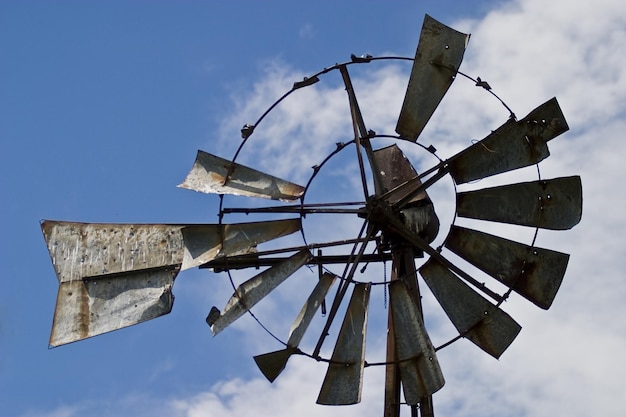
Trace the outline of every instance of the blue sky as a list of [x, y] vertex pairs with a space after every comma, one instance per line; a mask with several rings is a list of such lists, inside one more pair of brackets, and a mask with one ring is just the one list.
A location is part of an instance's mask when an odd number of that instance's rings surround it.
[[[252, 121], [302, 77], [359, 54], [413, 56], [424, 13], [472, 36], [460, 70], [486, 79], [520, 117], [553, 96], [558, 98], [572, 130], [549, 144], [552, 156], [542, 163], [542, 177], [582, 175], [584, 196], [583, 222], [571, 231], [539, 234], [538, 245], [573, 255], [561, 291], [551, 310], [542, 312], [518, 297], [504, 307], [523, 327], [521, 335], [498, 362], [463, 341], [443, 350], [439, 360], [448, 384], [435, 395], [436, 416], [622, 415], [626, 367], [621, 357], [626, 349], [626, 288], [622, 278], [626, 196], [622, 194], [626, 88], [626, 8], [618, 0], [599, 0], [582, 5], [566, 1], [513, 0], [507, 1], [286, 2], [148, 1], [0, 1], [0, 159], [1, 178], [0, 249], [3, 267], [0, 303], [0, 412], [3, 416], [44, 417], [155, 415], [198, 417], [247, 415], [380, 416], [382, 403], [382, 375], [367, 370], [362, 405], [332, 408], [314, 405], [326, 367], [295, 357], [274, 385], [264, 380], [251, 356], [280, 348], [248, 317], [214, 338], [203, 320], [211, 306], [223, 307], [232, 291], [225, 276], [195, 269], [180, 274], [174, 290], [176, 300], [172, 314], [143, 324], [51, 350], [47, 346], [58, 283], [38, 224], [42, 218], [90, 222], [217, 223], [217, 198], [178, 188], [193, 163], [197, 148], [229, 158], [240, 142], [239, 127]], [[345, 93], [338, 81], [329, 77], [329, 82], [301, 93], [266, 120], [241, 161], [300, 183], [312, 165], [326, 155], [338, 139], [351, 140]], [[457, 80], [423, 136], [448, 157], [503, 123], [508, 113], [466, 81]], [[367, 122], [378, 132], [392, 133], [410, 69], [407, 65], [375, 65], [353, 75]], [[259, 313], [286, 332], [299, 305], [297, 280], [259, 306]], [[435, 339], [450, 330], [433, 316], [431, 337]], [[320, 191], [352, 184], [335, 182], [332, 170]], [[501, 233], [524, 238], [518, 230], [501, 229]], [[514, 183], [527, 174], [514, 173], [506, 178]], [[426, 300], [424, 305], [437, 309], [436, 302]], [[453, 204], [443, 196], [442, 208]], [[334, 232], [347, 225], [332, 224]]]

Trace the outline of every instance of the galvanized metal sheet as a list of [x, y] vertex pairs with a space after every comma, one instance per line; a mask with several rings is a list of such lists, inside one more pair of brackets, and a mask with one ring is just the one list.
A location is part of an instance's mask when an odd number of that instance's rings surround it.
[[323, 301], [330, 288], [337, 278], [335, 274], [325, 272], [320, 279], [305, 303], [299, 313], [291, 327], [287, 345], [291, 347], [297, 347], [302, 339], [306, 330], [310, 324], [314, 315], [322, 304]]
[[[409, 186], [398, 188], [397, 192], [391, 193], [386, 200], [389, 204], [395, 204], [416, 190], [422, 185], [412, 164], [396, 144], [387, 147], [375, 150], [373, 156], [379, 170], [383, 188], [383, 192], [388, 192], [413, 179]], [[432, 242], [438, 233], [439, 227], [439, 222], [432, 203], [425, 190], [419, 192], [406, 203], [402, 211], [403, 219], [408, 229], [417, 234], [428, 242]]]
[[68, 282], [90, 277], [134, 271], [180, 265], [183, 261], [184, 247], [181, 231], [182, 225], [136, 224], [105, 224], [44, 221], [41, 226], [59, 283]]
[[465, 49], [469, 40], [469, 35], [457, 31], [440, 23], [431, 17], [426, 15], [424, 20], [408, 86], [396, 128], [396, 133], [405, 138], [415, 142], [454, 80], [458, 69], [461, 63]]
[[517, 122], [510, 120], [483, 139], [451, 158], [449, 162], [450, 173], [457, 184], [461, 184], [531, 165], [535, 164], [549, 156], [547, 142], [568, 130], [568, 126], [556, 99], [553, 98], [535, 109], [523, 119]]
[[546, 180], [534, 181], [459, 193], [457, 197], [457, 214], [462, 217], [558, 230], [564, 230], [569, 229], [579, 223], [582, 213], [582, 189], [580, 176], [573, 176]]
[[174, 299], [172, 288], [178, 269], [169, 269], [124, 273], [96, 279], [65, 281], [60, 283], [50, 341], [50, 346], [57, 346], [87, 338], [129, 326], [167, 314], [171, 311]]
[[215, 225], [193, 225], [182, 228], [182, 232], [185, 248], [182, 266], [183, 270], [204, 264], [219, 257], [238, 255], [254, 252], [258, 244], [265, 242], [299, 231], [301, 227], [300, 218], [271, 221]]
[[328, 369], [317, 400], [317, 404], [330, 405], [348, 405], [360, 402], [362, 386], [365, 355], [365, 344], [367, 317], [371, 285], [370, 283], [357, 283], [354, 287], [353, 293], [334, 349]]
[[564, 276], [570, 255], [550, 250], [534, 247], [474, 230], [453, 226], [446, 240], [445, 245], [450, 250], [509, 287], [541, 308], [548, 309], [552, 303]]
[[[373, 156], [376, 162], [376, 165], [380, 172], [383, 188], [383, 192], [387, 192], [410, 180], [415, 179], [418, 175], [411, 163], [399, 147], [395, 144], [373, 151]], [[414, 184], [390, 195], [386, 200], [389, 204], [394, 204], [419, 187], [421, 184], [418, 179]], [[414, 202], [425, 200], [429, 201], [426, 191], [421, 191], [409, 201]]]
[[228, 194], [263, 198], [286, 201], [294, 201], [301, 197], [304, 192], [304, 187], [248, 167], [230, 161], [199, 150], [193, 167], [180, 187], [205, 193], [222, 194]]
[[233, 322], [244, 314], [300, 268], [309, 261], [312, 257], [311, 253], [306, 249], [298, 252], [284, 261], [266, 270], [238, 286], [236, 291], [228, 302], [223, 311], [210, 323], [212, 333], [216, 335]]
[[435, 260], [431, 258], [419, 270], [421, 275], [460, 334], [494, 357], [498, 359], [513, 341], [521, 330], [521, 326], [506, 313], [489, 302], [473, 290], [448, 269]]
[[442, 387], [445, 382], [436, 355], [435, 350], [426, 331], [416, 300], [411, 296], [407, 286], [401, 279], [389, 283], [390, 305], [393, 316], [396, 352], [405, 401], [409, 404], [417, 404], [425, 397], [431, 395]]
[[284, 369], [290, 356], [298, 351], [297, 348], [314, 315], [321, 305], [328, 291], [336, 279], [336, 275], [326, 272], [322, 276], [315, 287], [302, 308], [291, 327], [286, 349], [281, 350], [260, 355], [254, 357], [255, 361], [262, 372], [270, 382], [273, 382]]

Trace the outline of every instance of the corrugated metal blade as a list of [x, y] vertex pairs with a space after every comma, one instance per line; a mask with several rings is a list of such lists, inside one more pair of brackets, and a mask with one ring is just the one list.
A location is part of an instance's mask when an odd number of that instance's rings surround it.
[[411, 296], [406, 284], [400, 279], [389, 283], [390, 305], [393, 316], [396, 352], [405, 401], [409, 404], [417, 404], [425, 397], [431, 395], [442, 387], [445, 382], [436, 355], [434, 348], [427, 333], [416, 302]]
[[50, 341], [50, 346], [57, 346], [80, 340], [129, 326], [167, 314], [172, 310], [174, 297], [171, 291], [178, 269], [170, 269], [130, 272], [108, 276], [104, 278], [66, 281], [60, 282]]
[[517, 242], [474, 230], [453, 226], [445, 242], [446, 247], [478, 268], [506, 285], [541, 308], [548, 309], [552, 303], [564, 276], [569, 258], [569, 255], [551, 250], [533, 247]]
[[317, 404], [330, 405], [346, 405], [359, 403], [361, 399], [361, 394], [365, 354], [365, 343], [367, 319], [371, 284], [367, 283], [356, 283], [331, 359], [326, 375], [317, 400]]
[[294, 201], [301, 197], [304, 191], [304, 187], [248, 167], [230, 161], [199, 150], [194, 165], [184, 181], [179, 187], [206, 193], [221, 194], [228, 194], [253, 197], [257, 197], [285, 201]]
[[284, 369], [290, 356], [298, 351], [298, 346], [315, 313], [321, 305], [328, 291], [336, 279], [336, 275], [326, 272], [322, 276], [305, 303], [291, 327], [286, 349], [281, 350], [260, 355], [254, 357], [255, 361], [262, 372], [270, 382], [273, 382]]
[[546, 180], [528, 182], [459, 193], [457, 197], [457, 214], [462, 217], [543, 228], [555, 230], [564, 230], [569, 229], [579, 223], [582, 213], [582, 191], [581, 180], [579, 176], [573, 176]]
[[457, 184], [461, 184], [535, 164], [549, 156], [547, 142], [568, 130], [568, 126], [556, 99], [553, 98], [535, 109], [523, 119], [517, 122], [509, 120], [482, 140], [474, 144], [450, 159], [450, 173]]
[[301, 227], [300, 218], [283, 220], [217, 225], [199, 225], [187, 226], [181, 230], [185, 245], [185, 251], [182, 266], [183, 270], [204, 264], [219, 257], [238, 255], [255, 251], [258, 244], [272, 240], [299, 231]]
[[143, 224], [98, 224], [52, 221], [44, 221], [41, 225], [44, 236], [59, 282], [68, 282], [90, 277], [166, 267], [176, 267], [182, 263], [185, 250], [181, 230], [185, 225]]
[[521, 326], [506, 313], [489, 302], [473, 290], [452, 272], [431, 257], [419, 270], [421, 275], [460, 334], [494, 357], [498, 359], [513, 341], [521, 330]]
[[254, 359], [257, 365], [265, 377], [272, 383], [279, 375], [283, 371], [290, 356], [299, 351], [294, 347], [287, 347], [286, 349], [255, 356]]
[[212, 333], [216, 335], [233, 322], [244, 314], [300, 268], [309, 261], [312, 257], [311, 253], [306, 249], [299, 252], [241, 284], [226, 305], [223, 312], [220, 313], [210, 325]]
[[425, 126], [454, 80], [457, 71], [461, 63], [465, 49], [469, 40], [469, 35], [457, 31], [440, 23], [431, 17], [426, 15], [424, 20], [406, 93], [396, 128], [396, 132], [405, 139], [416, 141]]

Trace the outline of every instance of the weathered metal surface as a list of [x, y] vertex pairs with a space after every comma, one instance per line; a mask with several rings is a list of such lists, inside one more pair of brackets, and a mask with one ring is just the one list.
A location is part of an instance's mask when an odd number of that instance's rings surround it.
[[41, 225], [44, 236], [59, 282], [68, 282], [90, 277], [147, 269], [176, 266], [182, 264], [185, 250], [181, 230], [185, 225], [131, 224], [97, 224], [49, 221], [44, 221]]
[[159, 270], [135, 272], [127, 272], [105, 278], [67, 281], [60, 282], [50, 341], [50, 346], [57, 346], [87, 338], [129, 326], [167, 314], [171, 311], [174, 299], [171, 289], [179, 269], [174, 268], [167, 270]]
[[60, 285], [50, 344], [56, 346], [125, 327], [169, 313], [172, 307], [173, 297], [171, 290], [174, 278], [180, 269], [192, 267], [218, 256], [244, 253], [254, 249], [258, 243], [276, 238], [300, 230], [300, 219], [270, 222], [248, 223], [228, 225], [171, 225], [149, 224], [96, 224], [50, 221], [44, 221], [41, 226]]
[[462, 217], [558, 230], [564, 230], [569, 229], [579, 223], [582, 213], [582, 189], [580, 176], [573, 176], [546, 180], [542, 180], [489, 188], [457, 194], [457, 214]]
[[552, 303], [564, 276], [569, 258], [569, 255], [551, 250], [533, 247], [517, 242], [474, 230], [453, 226], [445, 242], [446, 247], [478, 268], [506, 285], [541, 308], [548, 309]]
[[[299, 231], [301, 227], [300, 218], [282, 220], [218, 225], [196, 225], [184, 227], [182, 233], [185, 245], [184, 257], [182, 263], [183, 270], [198, 266], [219, 258], [230, 256], [246, 254], [256, 251], [256, 246], [261, 243], [281, 237]], [[227, 260], [223, 263], [227, 264]]]
[[[411, 163], [398, 146], [395, 144], [372, 151], [380, 172], [384, 193], [388, 192], [408, 181], [416, 178], [418, 175]], [[409, 187], [404, 187], [396, 192], [390, 194], [385, 200], [390, 204], [394, 204], [407, 195], [419, 187], [422, 183], [418, 180]], [[430, 201], [426, 191], [421, 191], [410, 200], [410, 202]]]
[[296, 347], [288, 347], [284, 349], [260, 355], [254, 356], [254, 359], [257, 365], [265, 377], [272, 383], [280, 374], [284, 369], [288, 360], [291, 356], [299, 351]]
[[431, 395], [442, 387], [445, 382], [436, 355], [434, 348], [426, 331], [416, 300], [412, 297], [406, 284], [401, 279], [389, 283], [390, 305], [392, 310], [395, 335], [395, 343], [398, 363], [405, 401], [409, 404], [418, 404], [422, 398]]
[[325, 296], [336, 279], [336, 275], [327, 272], [323, 274], [302, 308], [291, 327], [286, 349], [255, 356], [254, 358], [258, 366], [266, 378], [271, 382], [275, 380], [285, 367], [290, 356], [298, 351], [299, 344], [314, 315], [322, 304]]
[[431, 17], [426, 15], [424, 20], [406, 93], [396, 128], [396, 132], [405, 139], [416, 141], [425, 126], [454, 80], [458, 69], [461, 63], [465, 49], [469, 40], [469, 35], [457, 31], [440, 23]]
[[[418, 175], [411, 163], [396, 144], [376, 150], [372, 153], [379, 171], [384, 194], [397, 188], [397, 192], [391, 192], [385, 200], [390, 204], [396, 203], [415, 191], [422, 185], [418, 178]], [[424, 189], [409, 199], [401, 212], [404, 222], [409, 230], [415, 233], [428, 242], [432, 242], [438, 233], [439, 227], [439, 221], [432, 202]], [[412, 180], [411, 184], [404, 187], [396, 188]]]
[[368, 307], [369, 303], [371, 284], [367, 283], [357, 283], [354, 287], [353, 293], [334, 349], [328, 369], [317, 400], [317, 404], [330, 405], [348, 405], [360, 402], [362, 386], [365, 355], [365, 343]]
[[209, 323], [212, 333], [216, 335], [233, 322], [244, 314], [272, 291], [286, 279], [294, 273], [302, 266], [308, 262], [312, 255], [309, 251], [305, 249], [295, 254], [283, 262], [272, 267], [266, 270], [238, 286], [236, 291], [226, 305], [223, 312], [217, 317]]
[[535, 164], [549, 156], [547, 142], [568, 130], [568, 126], [556, 99], [553, 98], [535, 109], [520, 121], [509, 120], [482, 140], [462, 151], [450, 159], [449, 164], [450, 173], [457, 184], [461, 184], [516, 169]]
[[471, 341], [483, 350], [498, 359], [513, 341], [521, 330], [521, 326], [506, 313], [489, 302], [473, 290], [453, 273], [431, 257], [419, 270], [420, 274], [460, 334]]
[[337, 278], [335, 274], [325, 272], [321, 277], [314, 289], [303, 306], [291, 327], [287, 345], [291, 347], [297, 347], [302, 339], [306, 330], [310, 324], [314, 315], [322, 304], [323, 301], [330, 288]]
[[179, 187], [206, 193], [221, 194], [228, 194], [286, 201], [294, 201], [301, 197], [304, 192], [304, 187], [276, 177], [213, 155], [202, 151], [198, 151], [197, 157], [191, 170], [183, 183]]
[[84, 278], [140, 270], [181, 265], [183, 270], [203, 264], [220, 256], [248, 253], [254, 250], [257, 244], [290, 234], [300, 230], [300, 218], [273, 221], [218, 225], [219, 224], [193, 225], [143, 224], [106, 224], [47, 221], [42, 222], [42, 230], [60, 283]]

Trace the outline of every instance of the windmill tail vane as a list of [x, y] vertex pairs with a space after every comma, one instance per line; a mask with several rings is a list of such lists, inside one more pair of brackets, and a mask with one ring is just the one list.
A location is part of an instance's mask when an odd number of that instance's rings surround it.
[[[438, 351], [464, 338], [494, 358], [500, 358], [518, 335], [522, 327], [500, 307], [508, 297], [517, 294], [543, 310], [551, 307], [564, 277], [570, 255], [535, 245], [538, 230], [568, 230], [576, 225], [582, 217], [582, 184], [579, 176], [542, 179], [537, 165], [549, 156], [548, 142], [570, 129], [555, 97], [548, 100], [519, 120], [512, 116], [482, 139], [442, 160], [433, 145], [423, 145], [419, 138], [456, 78], [470, 37], [426, 16], [414, 58], [357, 56], [298, 81], [255, 122], [242, 128], [242, 142], [231, 160], [200, 151], [181, 188], [221, 196], [217, 224], [128, 224], [86, 223], [46, 220], [40, 224], [59, 284], [49, 345], [55, 347], [126, 327], [170, 313], [174, 302], [173, 287], [178, 274], [195, 267], [227, 273], [234, 291], [223, 307], [213, 306], [205, 320], [215, 336], [251, 310], [306, 265], [315, 278], [284, 340], [270, 332], [282, 347], [253, 358], [269, 382], [279, 377], [293, 355], [307, 356], [327, 367], [316, 403], [326, 405], [344, 405], [360, 403], [365, 375], [368, 366], [384, 366], [384, 417], [398, 417], [402, 406], [409, 405], [412, 415], [434, 416], [433, 395], [446, 384]], [[316, 166], [305, 186], [234, 161], [267, 114], [295, 91], [321, 82], [324, 75], [338, 72], [345, 85], [352, 122], [351, 140], [337, 143], [324, 160]], [[367, 128], [350, 75], [350, 67], [395, 59], [413, 62], [394, 135], [378, 134]], [[372, 317], [371, 294], [382, 289], [389, 307], [384, 311], [386, 354], [383, 360], [367, 360], [368, 319]], [[457, 331], [450, 340], [435, 345], [431, 339], [422, 302], [423, 282]], [[325, 184], [322, 194], [311, 191], [334, 161], [349, 161], [357, 175], [350, 179], [358, 186], [348, 192], [332, 191], [333, 184]], [[455, 197], [454, 217], [449, 225], [443, 220], [430, 190], [446, 177], [453, 185]], [[475, 181], [536, 165], [538, 180], [476, 189]], [[507, 224], [535, 230], [535, 238], [528, 244], [492, 234], [494, 224]], [[336, 237], [329, 216], [361, 226], [356, 236]], [[223, 223], [224, 215], [239, 213], [263, 217], [263, 221]], [[320, 325], [312, 352], [301, 346], [313, 321]], [[226, 194], [234, 201], [265, 201], [263, 205], [224, 207], [221, 202]], [[361, 279], [367, 265], [382, 267], [391, 261], [391, 277], [374, 272]], [[483, 91], [496, 97], [513, 114], [485, 80], [469, 78]], [[438, 160], [433, 166], [416, 165], [413, 156], [416, 152]], [[255, 269], [243, 282], [234, 281], [230, 271]], [[496, 292], [475, 275], [484, 275], [505, 292]], [[329, 336], [337, 337], [329, 357], [323, 347]], [[322, 232], [330, 239], [315, 239]], [[299, 234], [303, 242], [293, 246]]]

